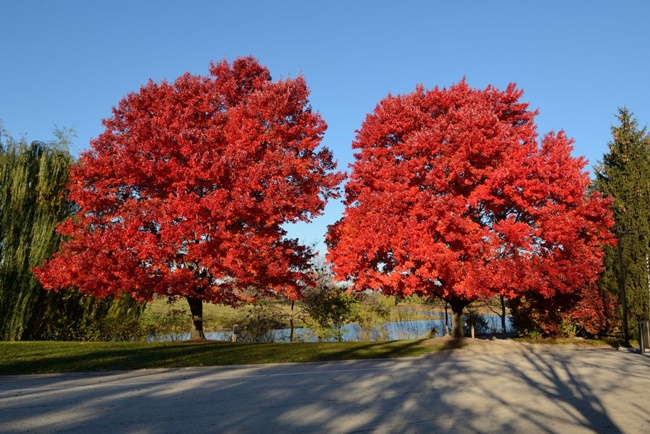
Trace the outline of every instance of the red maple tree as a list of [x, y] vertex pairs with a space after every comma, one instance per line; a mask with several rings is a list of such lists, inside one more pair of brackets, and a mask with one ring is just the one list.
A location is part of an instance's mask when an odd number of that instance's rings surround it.
[[572, 142], [563, 132], [546, 134], [539, 144], [534, 119], [537, 112], [528, 110], [528, 104], [519, 101], [523, 92], [511, 84], [504, 92], [489, 86], [483, 90], [472, 89], [463, 81], [446, 89], [426, 90], [420, 86], [409, 95], [385, 97], [364, 122], [352, 146], [357, 150], [347, 186], [344, 217], [329, 229], [327, 241], [329, 248], [328, 258], [339, 279], [351, 281], [355, 290], [380, 290], [387, 294], [437, 296], [448, 302], [453, 312], [453, 337], [462, 337], [462, 311], [470, 302], [498, 294], [512, 298], [530, 291], [550, 298], [555, 293], [573, 292], [593, 283], [601, 270], [603, 244], [613, 240], [609, 228], [613, 223], [608, 202], [596, 193], [587, 194], [589, 179], [584, 169], [585, 159], [571, 157]]
[[251, 57], [210, 64], [209, 77], [184, 74], [173, 82], [149, 83], [136, 92], [128, 94], [113, 111], [112, 117], [103, 121], [105, 129], [72, 170], [69, 198], [79, 207], [76, 215], [57, 228], [66, 238], [56, 256], [34, 272], [47, 290], [74, 287], [99, 297], [127, 292], [137, 299], [150, 300], [155, 294], [188, 300], [192, 316], [192, 338], [204, 338], [202, 327], [202, 301], [234, 305], [246, 297], [247, 289], [254, 286], [259, 292], [298, 297], [300, 284], [309, 281], [309, 261], [313, 253], [293, 239], [287, 239], [283, 224], [309, 220], [323, 211], [327, 199], [337, 196], [343, 174], [335, 172], [336, 164], [330, 150], [319, 146], [327, 124], [308, 106], [309, 91], [302, 77], [273, 82], [268, 70]]

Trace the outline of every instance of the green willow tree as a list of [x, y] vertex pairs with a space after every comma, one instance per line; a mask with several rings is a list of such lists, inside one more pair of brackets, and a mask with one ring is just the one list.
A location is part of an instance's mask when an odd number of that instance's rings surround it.
[[[107, 300], [102, 302], [74, 291], [66, 294], [44, 291], [31, 272], [32, 268], [40, 265], [57, 250], [61, 237], [55, 231], [55, 225], [73, 213], [72, 205], [65, 198], [69, 169], [74, 160], [67, 148], [71, 130], [56, 130], [57, 141], [49, 143], [34, 141], [29, 145], [24, 139], [16, 141], [2, 129], [0, 124], [0, 340], [49, 339], [99, 339], [111, 334], [100, 327], [112, 319], [115, 324], [123, 324], [138, 318], [142, 308], [128, 299], [121, 301]], [[120, 336], [108, 336], [113, 340]]]
[[[629, 329], [632, 337], [636, 336], [637, 321], [649, 319], [650, 307], [648, 264], [650, 249], [650, 137], [645, 128], [639, 128], [637, 120], [627, 108], [620, 108], [617, 117], [619, 124], [611, 128], [613, 139], [608, 143], [609, 151], [595, 169], [594, 189], [615, 200], [612, 206], [615, 222], [613, 232], [620, 238], [625, 274]], [[618, 296], [620, 305], [619, 282], [619, 263], [617, 247], [607, 247], [604, 260], [605, 270], [599, 281], [600, 288]], [[622, 308], [617, 317], [622, 318]]]

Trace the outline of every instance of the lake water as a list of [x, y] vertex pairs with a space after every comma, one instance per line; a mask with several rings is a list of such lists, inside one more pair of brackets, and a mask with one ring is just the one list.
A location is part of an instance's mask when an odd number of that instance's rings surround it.
[[[374, 333], [360, 330], [359, 324], [349, 324], [342, 327], [344, 341], [375, 340], [404, 340], [444, 336], [445, 324], [444, 315], [441, 319], [439, 313], [432, 312], [432, 320], [422, 320], [378, 323], [378, 328]], [[501, 318], [497, 315], [481, 315], [487, 322], [486, 330], [477, 330], [477, 333], [495, 333], [501, 331]], [[218, 332], [205, 332], [206, 338], [212, 340], [230, 341], [232, 337], [232, 331], [220, 331]], [[276, 342], [289, 342], [290, 329], [278, 329], [273, 331], [272, 340]], [[296, 340], [309, 341], [315, 341], [316, 337], [309, 337], [311, 330], [303, 328], [295, 328]], [[506, 332], [510, 333], [515, 332], [511, 325], [510, 317], [506, 317]], [[174, 337], [178, 340], [189, 340], [189, 334]], [[451, 326], [451, 315], [448, 322]]]

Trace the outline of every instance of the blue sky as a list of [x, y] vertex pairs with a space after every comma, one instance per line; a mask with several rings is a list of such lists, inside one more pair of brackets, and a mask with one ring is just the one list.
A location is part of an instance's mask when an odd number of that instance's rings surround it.
[[[137, 91], [149, 78], [173, 80], [182, 73], [207, 74], [208, 62], [252, 55], [269, 68], [274, 78], [303, 75], [312, 91], [310, 102], [330, 125], [323, 143], [333, 150], [343, 170], [353, 160], [351, 143], [366, 114], [386, 95], [412, 92], [416, 85], [447, 87], [465, 77], [470, 86], [482, 88], [489, 84], [502, 88], [512, 81], [525, 91], [522, 99], [541, 111], [537, 119], [539, 133], [563, 129], [576, 140], [574, 155], [587, 157], [592, 167], [606, 151], [617, 107], [628, 106], [644, 126], [650, 122], [650, 27], [647, 23], [650, 5], [646, 0], [624, 1], [408, 1], [212, 1], [123, 0], [105, 1], [78, 0], [0, 0], [0, 117], [6, 129], [16, 138], [26, 135], [28, 140], [50, 140], [54, 126], [73, 127], [79, 132], [72, 149], [75, 155], [88, 148], [89, 140], [102, 132], [101, 119], [109, 116], [111, 108], [128, 92]], [[316, 222], [291, 228], [290, 234], [321, 249], [326, 226], [340, 218], [343, 206], [333, 202]]]

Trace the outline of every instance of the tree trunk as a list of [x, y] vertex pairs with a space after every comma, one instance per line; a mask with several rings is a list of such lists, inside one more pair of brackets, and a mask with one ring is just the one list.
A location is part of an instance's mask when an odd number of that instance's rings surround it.
[[445, 303], [444, 307], [445, 313], [445, 336], [449, 335], [449, 330], [448, 311], [448, 303], [446, 300]]
[[464, 339], [464, 330], [463, 326], [462, 315], [464, 307], [469, 303], [459, 299], [452, 299], [448, 301], [452, 310], [452, 330], [451, 337], [454, 339]]
[[206, 340], [206, 338], [203, 329], [203, 321], [202, 317], [203, 311], [202, 300], [200, 299], [188, 296], [186, 298], [190, 307], [191, 315], [191, 322], [192, 326], [190, 332], [190, 340]]
[[506, 309], [504, 296], [500, 295], [501, 307], [501, 319], [502, 333], [506, 334]]
[[294, 326], [294, 309], [295, 301], [291, 300], [291, 307], [290, 326], [290, 333], [289, 342], [293, 342], [295, 337], [294, 335], [295, 331]]

